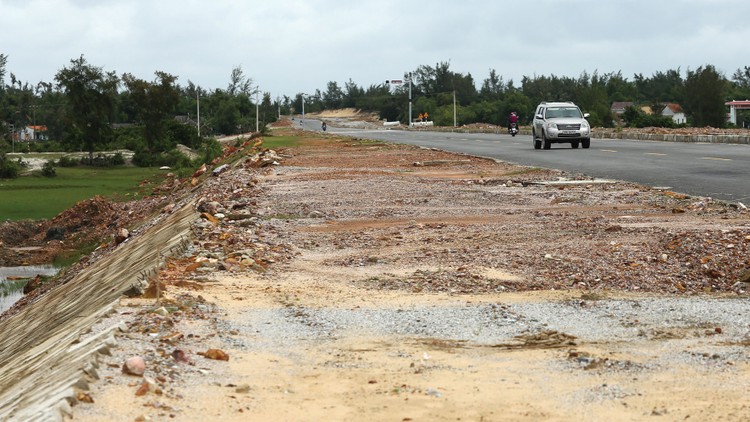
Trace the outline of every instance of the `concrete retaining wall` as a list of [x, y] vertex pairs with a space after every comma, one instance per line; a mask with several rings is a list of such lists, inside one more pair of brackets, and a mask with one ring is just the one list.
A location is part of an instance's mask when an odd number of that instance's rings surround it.
[[[622, 131], [618, 132], [611, 129], [593, 129], [592, 134], [592, 138], [599, 139], [627, 139], [672, 142], [713, 143], [740, 144], [750, 144], [750, 134], [744, 135], [714, 134], [689, 135], [679, 134], [637, 133]], [[473, 128], [460, 127], [456, 128], [448, 127], [433, 127], [428, 130], [461, 133], [484, 133], [507, 134], [507, 128], [503, 127]], [[519, 127], [519, 134], [526, 135], [531, 135], [531, 129], [528, 127]]]
[[0, 322], [0, 420], [27, 421], [61, 421], [70, 405], [76, 402], [74, 386], [85, 388], [88, 382], [96, 378], [97, 356], [113, 344], [113, 327], [103, 330], [81, 342], [82, 335], [90, 331], [94, 324], [115, 307], [120, 297], [146, 274], [154, 272], [162, 265], [165, 257], [183, 252], [190, 237], [190, 224], [199, 216], [190, 202], [142, 233], [131, 238], [83, 270], [67, 283], [52, 290], [14, 315]]
[[699, 135], [671, 134], [618, 132], [610, 130], [600, 130], [594, 129], [592, 134], [594, 138], [605, 139], [630, 139], [656, 141], [679, 142], [702, 143], [717, 143], [740, 144], [750, 144], [750, 135], [705, 134]]

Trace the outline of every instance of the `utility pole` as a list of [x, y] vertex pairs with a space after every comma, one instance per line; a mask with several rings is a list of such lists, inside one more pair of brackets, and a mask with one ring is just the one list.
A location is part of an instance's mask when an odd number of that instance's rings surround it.
[[200, 118], [200, 88], [198, 87], [196, 91], [197, 109], [197, 133], [199, 139], [201, 137]]
[[409, 108], [409, 127], [413, 126], [412, 125], [412, 74], [413, 73], [409, 72]]
[[456, 110], [456, 93], [454, 89], [453, 94], [453, 123], [454, 129], [457, 125]]
[[259, 104], [258, 99], [259, 87], [257, 87], [255, 92], [256, 96], [256, 133], [260, 132], [259, 131]]

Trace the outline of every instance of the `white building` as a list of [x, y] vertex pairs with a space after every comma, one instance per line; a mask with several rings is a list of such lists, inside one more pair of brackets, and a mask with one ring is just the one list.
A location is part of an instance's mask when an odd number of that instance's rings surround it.
[[661, 115], [665, 117], [670, 117], [675, 124], [686, 124], [686, 117], [682, 107], [678, 104], [673, 103], [665, 104], [665, 108], [662, 110]]
[[14, 135], [14, 139], [17, 141], [28, 141], [43, 140], [47, 140], [47, 127], [42, 125], [38, 125], [34, 126], [27, 126], [22, 129], [18, 130]]

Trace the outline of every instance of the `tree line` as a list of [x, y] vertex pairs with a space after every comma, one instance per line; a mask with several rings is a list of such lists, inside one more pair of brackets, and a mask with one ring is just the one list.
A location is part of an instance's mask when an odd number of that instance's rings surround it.
[[[177, 85], [177, 76], [161, 71], [156, 71], [154, 80], [143, 80], [129, 73], [120, 75], [89, 63], [84, 56], [72, 60], [55, 74], [54, 82], [40, 82], [35, 85], [20, 81], [14, 74], [6, 75], [7, 56], [0, 53], [0, 153], [11, 151], [20, 130], [28, 126], [44, 126], [47, 142], [23, 144], [25, 148], [33, 147], [59, 151], [86, 151], [92, 156], [97, 151], [126, 148], [135, 151], [134, 163], [141, 165], [178, 165], [186, 160], [174, 151], [177, 144], [204, 151], [211, 156], [221, 152], [212, 139], [217, 135], [249, 132], [256, 130], [256, 120], [261, 128], [277, 119], [279, 108], [271, 102], [270, 94], [253, 91], [253, 80], [246, 76], [240, 66], [233, 69], [226, 89], [205, 90], [189, 81], [185, 86]], [[198, 112], [200, 102], [200, 129]]]
[[[728, 79], [712, 65], [706, 65], [686, 72], [685, 78], [679, 68], [655, 73], [649, 77], [637, 73], [630, 81], [619, 72], [589, 74], [585, 72], [577, 77], [546, 75], [523, 76], [519, 87], [511, 80], [506, 81], [493, 68], [478, 87], [472, 75], [451, 71], [449, 62], [440, 62], [434, 66], [422, 65], [415, 70], [404, 74], [404, 81], [411, 79], [414, 114], [427, 112], [437, 125], [449, 126], [454, 124], [454, 109], [458, 126], [478, 122], [504, 125], [511, 111], [517, 111], [524, 122], [529, 122], [537, 104], [543, 101], [573, 101], [591, 115], [590, 120], [593, 126], [611, 127], [619, 123], [611, 111], [612, 102], [631, 102], [638, 106], [652, 106], [652, 110], [662, 110], [665, 103], [678, 103], [685, 110], [689, 125], [698, 126], [727, 127], [725, 101], [736, 99], [750, 99], [750, 66], [739, 69]], [[328, 82], [325, 92], [319, 90], [304, 99], [306, 110], [313, 111], [349, 107], [378, 112], [383, 120], [408, 122], [408, 88], [406, 84], [392, 88], [386, 83], [371, 85], [367, 88], [360, 87], [350, 79], [342, 88], [337, 82]], [[646, 116], [639, 107], [634, 107], [627, 115], [624, 124], [632, 126], [654, 125], [673, 126], [672, 120]], [[302, 99], [298, 93], [293, 103], [294, 109], [300, 109]]]
[[[172, 152], [178, 143], [197, 149], [205, 146], [207, 137], [255, 131], [257, 120], [260, 130], [283, 114], [300, 113], [304, 108], [309, 112], [350, 107], [379, 113], [381, 120], [409, 122], [408, 83], [393, 86], [385, 81], [365, 88], [350, 79], [341, 86], [333, 81], [309, 95], [298, 93], [292, 98], [285, 95], [272, 99], [270, 93], [260, 92], [240, 66], [231, 70], [227, 87], [206, 90], [189, 81], [184, 86], [177, 83], [177, 76], [156, 70], [154, 80], [142, 80], [129, 73], [117, 74], [91, 64], [81, 55], [55, 74], [54, 82], [42, 82], [32, 85], [6, 73], [7, 55], [0, 54], [0, 151], [7, 151], [12, 145], [11, 131], [31, 125], [46, 125], [47, 148], [55, 147], [65, 151], [95, 151], [104, 149], [125, 148], [136, 151], [136, 163], [144, 165], [153, 165], [180, 159]], [[710, 64], [686, 71], [684, 78], [679, 68], [646, 76], [638, 73], [628, 80], [621, 72], [582, 74], [577, 77], [546, 75], [524, 76], [518, 85], [491, 69], [481, 84], [477, 84], [472, 75], [451, 71], [449, 62], [440, 62], [433, 66], [423, 65], [404, 74], [404, 81], [410, 80], [414, 115], [427, 112], [437, 125], [453, 126], [455, 116], [457, 125], [476, 123], [504, 124], [510, 111], [518, 111], [524, 123], [530, 121], [536, 105], [542, 101], [573, 101], [589, 114], [593, 126], [610, 127], [618, 123], [611, 111], [611, 103], [628, 101], [638, 105], [655, 106], [666, 103], [679, 103], [685, 111], [691, 126], [727, 127], [725, 101], [750, 98], [750, 67], [739, 68], [729, 79]], [[624, 114], [626, 125], [674, 125], [670, 120], [645, 116], [638, 106]], [[200, 104], [200, 129], [197, 113]]]

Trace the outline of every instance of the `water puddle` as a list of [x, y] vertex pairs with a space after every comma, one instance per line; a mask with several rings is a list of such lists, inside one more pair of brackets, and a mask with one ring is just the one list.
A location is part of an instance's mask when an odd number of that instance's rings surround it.
[[58, 272], [58, 268], [51, 265], [40, 265], [37, 266], [0, 267], [0, 313], [4, 312], [23, 296], [23, 288], [27, 282], [38, 275], [47, 276], [53, 276]]

